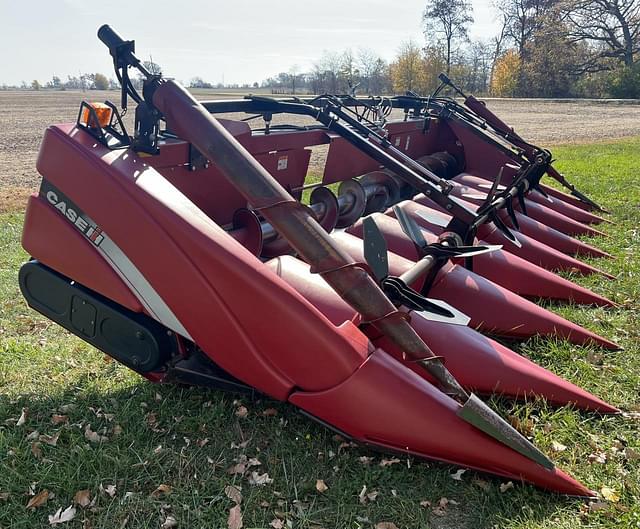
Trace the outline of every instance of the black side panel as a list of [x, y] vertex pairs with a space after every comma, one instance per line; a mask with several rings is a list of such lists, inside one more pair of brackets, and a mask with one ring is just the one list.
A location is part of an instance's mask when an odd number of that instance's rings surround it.
[[22, 293], [30, 306], [50, 319], [125, 365], [138, 372], [142, 373], [160, 370], [178, 350], [177, 342], [174, 334], [157, 322], [146, 315], [133, 312], [86, 288], [56, 272], [33, 259], [22, 266], [19, 273], [19, 282]]

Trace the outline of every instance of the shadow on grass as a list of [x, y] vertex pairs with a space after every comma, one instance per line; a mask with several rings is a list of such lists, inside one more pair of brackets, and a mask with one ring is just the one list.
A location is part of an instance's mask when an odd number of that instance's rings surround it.
[[[392, 521], [399, 527], [514, 527], [521, 523], [540, 525], [564, 509], [578, 510], [579, 502], [518, 484], [501, 493], [501, 480], [467, 470], [460, 481], [452, 479], [455, 467], [409, 459], [388, 464], [392, 457], [351, 445], [284, 404], [201, 388], [154, 386], [112, 364], [102, 364], [47, 394], [35, 390], [15, 397], [0, 394], [0, 467], [0, 491], [11, 494], [0, 511], [0, 526], [33, 527], [46, 524], [47, 515], [70, 505], [77, 490], [88, 489], [97, 500], [92, 508], [78, 509], [77, 519], [88, 519], [92, 527], [118, 527], [128, 519], [127, 527], [156, 527], [171, 513], [182, 527], [225, 527], [229, 510], [234, 504], [223, 492], [227, 485], [242, 487], [244, 527], [268, 527], [273, 519], [291, 520], [295, 527], [370, 527], [381, 521]], [[30, 488], [37, 493], [45, 488], [56, 495], [45, 506], [30, 512], [25, 509]], [[274, 481], [261, 487], [249, 484], [253, 471]], [[171, 494], [156, 497], [152, 493], [161, 483], [171, 486]], [[322, 494], [315, 489], [319, 478], [330, 488]], [[233, 475], [227, 470], [239, 463], [248, 467]], [[442, 509], [437, 509], [441, 497], [453, 500]], [[99, 489], [116, 485], [113, 497]], [[24, 408], [26, 419], [24, 425], [15, 424]], [[92, 432], [105, 437], [99, 443]], [[248, 409], [244, 418], [241, 405]]]

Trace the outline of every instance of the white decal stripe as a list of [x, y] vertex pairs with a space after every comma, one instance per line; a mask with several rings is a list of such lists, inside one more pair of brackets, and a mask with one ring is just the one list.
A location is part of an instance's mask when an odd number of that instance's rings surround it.
[[103, 231], [104, 240], [96, 248], [134, 292], [136, 296], [153, 317], [175, 332], [187, 338], [192, 340], [190, 335], [178, 319], [160, 296], [142, 274], [122, 251]]

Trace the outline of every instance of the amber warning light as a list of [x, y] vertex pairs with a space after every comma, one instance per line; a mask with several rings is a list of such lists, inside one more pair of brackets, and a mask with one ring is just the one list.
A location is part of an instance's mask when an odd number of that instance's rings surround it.
[[[92, 128], [104, 128], [110, 124], [113, 110], [107, 104], [94, 102], [85, 104], [83, 107], [80, 118], [80, 123]], [[92, 109], [95, 113], [95, 117], [92, 111]], [[98, 122], [95, 122], [96, 118]]]

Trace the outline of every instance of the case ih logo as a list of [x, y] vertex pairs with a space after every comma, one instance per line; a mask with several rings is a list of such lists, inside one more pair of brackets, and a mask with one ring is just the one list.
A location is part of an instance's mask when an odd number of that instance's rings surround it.
[[40, 194], [56, 209], [94, 244], [98, 247], [104, 239], [103, 231], [85, 216], [81, 210], [76, 206], [66, 197], [45, 180], [43, 180], [40, 191]]

